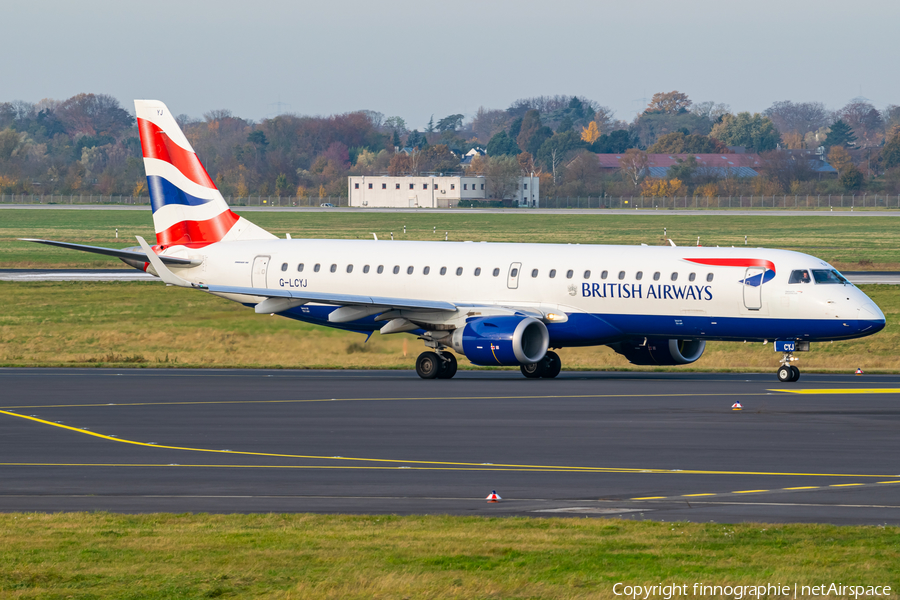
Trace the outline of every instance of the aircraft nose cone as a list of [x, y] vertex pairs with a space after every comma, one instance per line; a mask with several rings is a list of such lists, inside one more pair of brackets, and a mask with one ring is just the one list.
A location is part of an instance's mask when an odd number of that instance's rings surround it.
[[886, 321], [883, 312], [872, 302], [866, 302], [859, 310], [859, 314], [858, 318], [860, 324], [867, 323], [872, 323], [875, 328], [875, 331], [879, 331], [884, 328]]

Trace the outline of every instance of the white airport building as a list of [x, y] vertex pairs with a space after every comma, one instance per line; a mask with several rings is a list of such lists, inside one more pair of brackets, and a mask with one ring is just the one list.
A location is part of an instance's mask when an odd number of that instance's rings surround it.
[[[349, 202], [350, 207], [393, 208], [451, 208], [457, 206], [460, 200], [477, 200], [496, 199], [491, 194], [490, 185], [484, 176], [439, 176], [348, 176]], [[539, 208], [539, 177], [534, 177], [520, 177], [511, 197], [520, 205]]]

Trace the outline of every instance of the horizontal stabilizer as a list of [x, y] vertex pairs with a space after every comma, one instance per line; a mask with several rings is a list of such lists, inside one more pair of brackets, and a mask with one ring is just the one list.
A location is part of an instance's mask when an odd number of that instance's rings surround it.
[[[149, 262], [147, 255], [142, 251], [136, 251], [128, 249], [115, 249], [48, 240], [25, 238], [20, 238], [20, 241], [27, 241], [76, 250], [95, 253], [123, 259], [127, 259], [144, 262]], [[164, 264], [175, 267], [187, 267], [200, 265], [202, 261], [175, 257], [163, 256], [158, 256]]]

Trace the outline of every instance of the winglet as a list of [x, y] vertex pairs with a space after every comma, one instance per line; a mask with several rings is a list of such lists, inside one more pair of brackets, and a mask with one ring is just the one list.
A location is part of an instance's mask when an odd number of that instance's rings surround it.
[[191, 283], [173, 274], [146, 242], [144, 238], [140, 236], [135, 236], [147, 256], [147, 258], [156, 271], [160, 278], [169, 285], [192, 288], [200, 286]]

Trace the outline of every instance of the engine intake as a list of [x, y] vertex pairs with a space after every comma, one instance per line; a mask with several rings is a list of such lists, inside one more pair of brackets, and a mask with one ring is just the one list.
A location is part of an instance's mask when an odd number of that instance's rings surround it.
[[508, 316], [472, 318], [464, 327], [454, 330], [451, 339], [451, 346], [458, 353], [464, 355], [474, 364], [482, 366], [511, 366], [535, 363], [543, 359], [549, 345], [549, 333], [543, 322], [531, 317]]
[[608, 345], [616, 352], [622, 355], [633, 364], [645, 366], [667, 366], [689, 364], [699, 359], [705, 350], [705, 340], [689, 339], [658, 339], [648, 338], [645, 343], [643, 339], [629, 340]]

